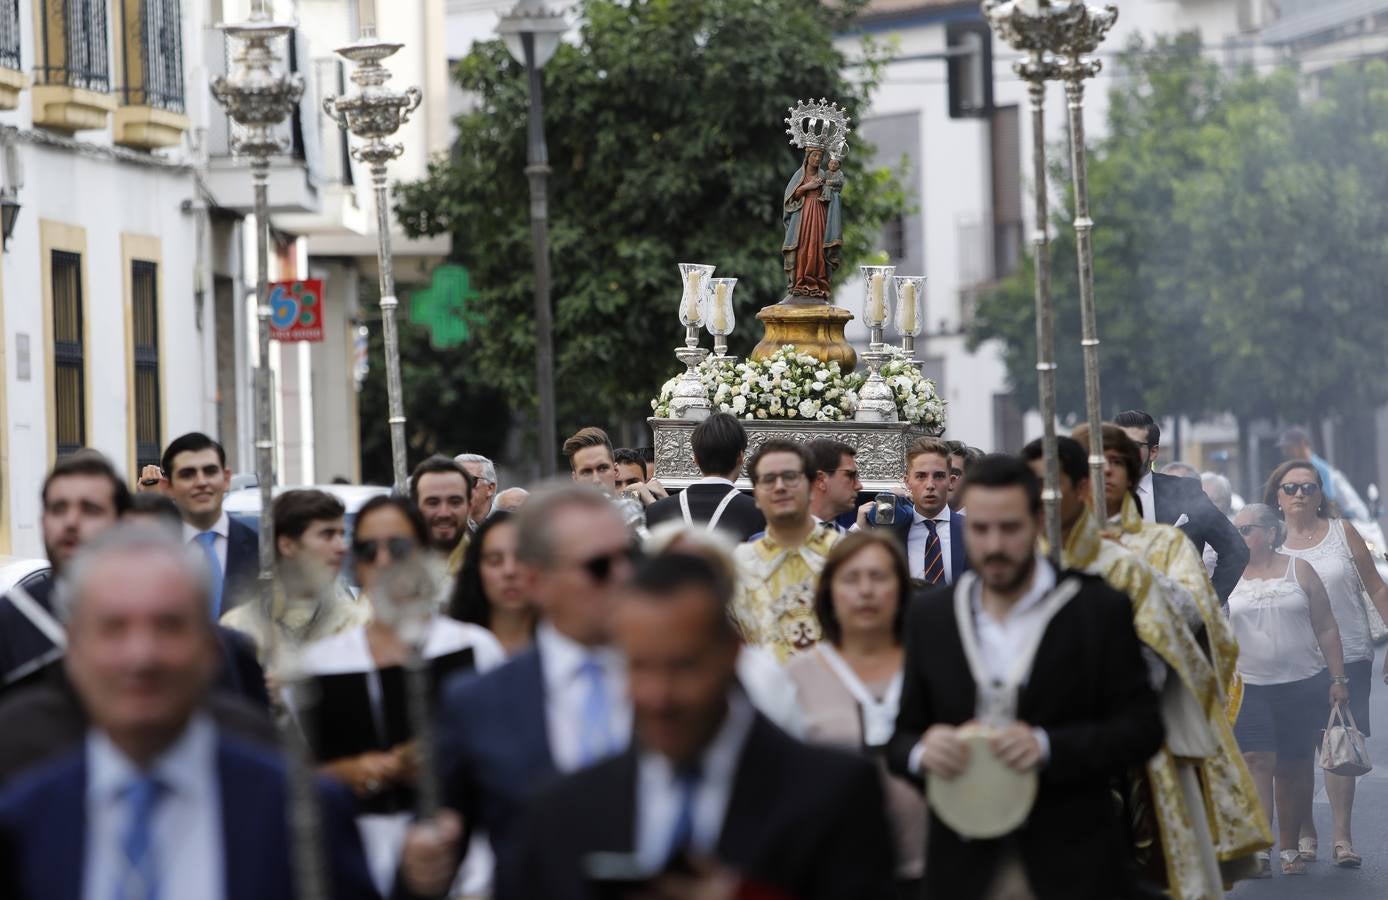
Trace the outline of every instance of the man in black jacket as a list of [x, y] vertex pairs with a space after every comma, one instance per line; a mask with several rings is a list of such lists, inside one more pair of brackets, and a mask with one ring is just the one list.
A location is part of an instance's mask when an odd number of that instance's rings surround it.
[[[888, 765], [904, 777], [952, 780], [967, 770], [971, 752], [989, 752], [1012, 770], [1037, 773], [1038, 794], [1022, 825], [1001, 839], [967, 839], [932, 814], [925, 870], [927, 895], [962, 900], [1000, 896], [1003, 872], [1040, 900], [1107, 900], [1128, 895], [1128, 845], [1110, 793], [1111, 778], [1146, 761], [1161, 745], [1163, 733], [1157, 698], [1150, 686], [1133, 625], [1130, 600], [1096, 579], [1073, 572], [1057, 572], [1034, 551], [1041, 528], [1040, 484], [1022, 460], [992, 455], [973, 464], [966, 487], [965, 543], [973, 568], [954, 585], [927, 594], [914, 605], [907, 624], [904, 684], [896, 732], [888, 747]], [[967, 745], [959, 727], [982, 719], [993, 730], [987, 746]], [[1036, 653], [1025, 675], [1012, 669], [1030, 646]], [[1020, 685], [1012, 690], [1003, 687], [1010, 679]]]
[[1113, 422], [1121, 428], [1137, 443], [1142, 460], [1143, 479], [1135, 486], [1145, 521], [1173, 525], [1181, 529], [1202, 553], [1207, 545], [1218, 555], [1211, 581], [1224, 604], [1242, 576], [1249, 557], [1246, 545], [1230, 521], [1211, 502], [1198, 481], [1154, 472], [1153, 467], [1160, 450], [1160, 429], [1150, 415], [1140, 410], [1128, 410], [1115, 416]]
[[873, 900], [893, 897], [893, 860], [880, 783], [870, 762], [835, 750], [808, 747], [790, 738], [755, 711], [736, 685], [737, 638], [727, 614], [732, 586], [707, 560], [669, 553], [644, 564], [617, 607], [614, 633], [628, 661], [635, 737], [627, 753], [571, 775], [536, 797], [523, 821], [513, 872], [503, 880], [501, 898], [585, 899], [596, 884], [619, 894], [621, 888], [653, 887], [655, 896], [693, 896], [715, 884], [757, 896], [783, 896], [811, 900]]
[[731, 414], [715, 413], [694, 428], [691, 438], [691, 447], [695, 463], [704, 477], [690, 485], [678, 495], [664, 498], [650, 505], [646, 511], [647, 525], [652, 528], [665, 522], [683, 520], [686, 525], [703, 525], [710, 530], [721, 529], [741, 543], [764, 529], [767, 523], [753, 500], [733, 485], [742, 472], [747, 442], [747, 434], [741, 423]]

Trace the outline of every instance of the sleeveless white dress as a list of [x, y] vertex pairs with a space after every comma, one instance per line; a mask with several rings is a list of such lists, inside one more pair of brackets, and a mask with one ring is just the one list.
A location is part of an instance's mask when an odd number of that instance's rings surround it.
[[1323, 583], [1340, 632], [1344, 660], [1346, 664], [1373, 659], [1374, 652], [1367, 615], [1361, 598], [1362, 584], [1344, 533], [1345, 526], [1342, 519], [1330, 519], [1326, 536], [1314, 547], [1298, 550], [1282, 546], [1281, 551], [1310, 563]]

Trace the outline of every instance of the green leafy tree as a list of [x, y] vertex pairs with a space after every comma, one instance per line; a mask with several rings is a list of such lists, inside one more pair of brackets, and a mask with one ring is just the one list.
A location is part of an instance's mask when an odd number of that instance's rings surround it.
[[[761, 335], [754, 313], [783, 296], [781, 191], [803, 158], [788, 145], [782, 121], [786, 108], [807, 97], [835, 97], [856, 119], [865, 108], [878, 55], [868, 43], [866, 80], [845, 78], [846, 60], [833, 43], [863, 0], [834, 5], [807, 0], [643, 0], [586, 0], [578, 43], [563, 45], [544, 69], [544, 113], [552, 173], [549, 181], [557, 396], [561, 432], [586, 422], [617, 423], [649, 416], [649, 401], [677, 365], [671, 352], [683, 335], [677, 319], [679, 262], [706, 262], [738, 280], [733, 352], [745, 353]], [[412, 235], [453, 234], [456, 257], [471, 270], [478, 295], [471, 307], [486, 324], [473, 330], [471, 365], [454, 376], [481, 380], [527, 411], [535, 394], [532, 278], [525, 135], [528, 104], [525, 75], [499, 42], [480, 43], [458, 66], [458, 81], [478, 105], [458, 120], [459, 140], [451, 158], [432, 165], [427, 179], [398, 189], [398, 213]], [[882, 222], [902, 209], [905, 197], [886, 170], [867, 170], [871, 149], [856, 141], [846, 161], [844, 266], [849, 269], [873, 249]]]

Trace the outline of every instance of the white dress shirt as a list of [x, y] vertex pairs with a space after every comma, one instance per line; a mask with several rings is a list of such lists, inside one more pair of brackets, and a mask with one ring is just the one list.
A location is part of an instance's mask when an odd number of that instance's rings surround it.
[[[721, 835], [743, 746], [754, 721], [754, 708], [738, 690], [729, 692], [727, 715], [719, 731], [702, 756], [700, 778], [694, 790], [693, 825], [688, 844], [690, 850], [701, 855], [713, 855]], [[664, 867], [682, 802], [680, 786], [670, 760], [660, 754], [644, 752], [638, 758], [635, 828], [636, 837], [635, 856], [644, 870], [655, 873]]]
[[[180, 738], [148, 767], [163, 789], [152, 811], [152, 850], [159, 875], [160, 897], [222, 900], [225, 894], [223, 821], [216, 765], [217, 729], [208, 717], [197, 715]], [[109, 900], [128, 865], [121, 846], [129, 827], [129, 806], [123, 797], [124, 789], [142, 772], [102, 732], [92, 729], [86, 739], [88, 778], [86, 794], [87, 820], [83, 900]]]
[[[214, 549], [222, 572], [225, 576], [226, 571], [228, 551], [229, 527], [230, 523], [228, 514], [224, 510], [214, 525], [207, 530], [217, 535], [213, 543]], [[185, 521], [183, 525], [183, 534], [185, 542], [192, 543], [196, 541], [197, 536], [203, 532]]]
[[[910, 577], [919, 581], [924, 575], [924, 556], [929, 533], [926, 523], [926, 517], [913, 507], [913, 522], [909, 533], [907, 546]], [[944, 583], [953, 583], [955, 574], [952, 569], [950, 523], [952, 514], [947, 504], [933, 518], [935, 522], [942, 556]]]
[[1136, 491], [1141, 502], [1143, 519], [1148, 523], [1156, 523], [1155, 502], [1152, 473], [1149, 468], [1137, 486]]
[[[975, 580], [970, 601], [976, 631], [980, 663], [987, 678], [994, 683], [1007, 682], [1018, 657], [1040, 629], [1047, 628], [1049, 621], [1042, 602], [1056, 586], [1056, 573], [1047, 560], [1038, 557], [1031, 586], [1001, 621], [982, 610], [982, 583]], [[1033, 728], [1033, 733], [1040, 745], [1042, 765], [1050, 758], [1049, 738], [1042, 728]], [[924, 750], [918, 742], [908, 757], [908, 769], [918, 775], [921, 770], [920, 758]], [[986, 686], [980, 686], [979, 695], [986, 691]], [[1019, 688], [1027, 682], [1025, 676]], [[982, 718], [982, 709], [977, 712]]]
[[627, 697], [625, 665], [619, 654], [611, 648], [587, 648], [563, 635], [548, 622], [541, 622], [536, 631], [536, 643], [540, 658], [544, 682], [547, 729], [551, 756], [558, 771], [566, 773], [585, 766], [582, 739], [584, 712], [591, 683], [581, 667], [591, 655], [601, 666], [611, 715], [609, 726], [610, 746], [615, 754], [628, 746], [631, 730], [631, 708]]

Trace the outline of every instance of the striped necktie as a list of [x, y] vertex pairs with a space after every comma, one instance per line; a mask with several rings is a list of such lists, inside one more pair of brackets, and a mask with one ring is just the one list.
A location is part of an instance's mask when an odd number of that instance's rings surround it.
[[945, 582], [942, 550], [938, 534], [936, 521], [932, 519], [925, 519], [924, 523], [928, 531], [928, 535], [925, 545], [922, 573], [922, 580], [927, 584], [937, 585]]

